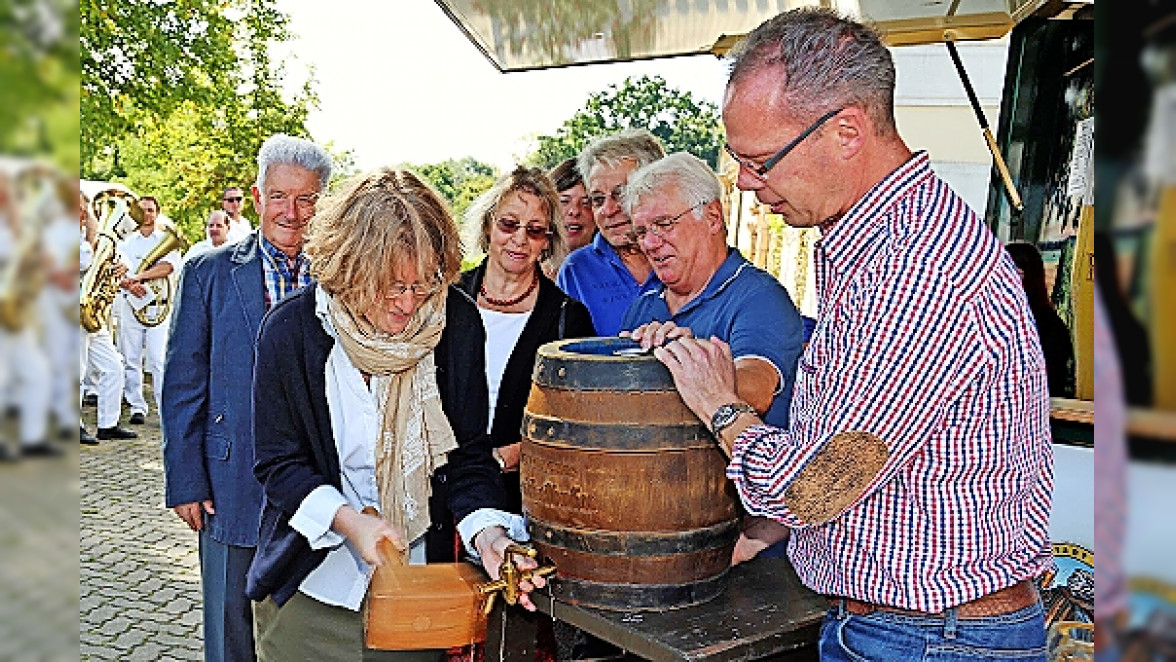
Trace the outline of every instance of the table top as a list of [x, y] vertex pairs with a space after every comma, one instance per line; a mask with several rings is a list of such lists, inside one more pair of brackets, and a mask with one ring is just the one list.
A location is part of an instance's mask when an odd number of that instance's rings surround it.
[[705, 604], [661, 612], [640, 611], [618, 612], [574, 606], [555, 599], [545, 591], [532, 592], [532, 598], [540, 610], [556, 619], [567, 622], [643, 658], [654, 661], [714, 661], [754, 659], [784, 652], [815, 643], [827, 604], [824, 599], [801, 584], [789, 562], [784, 559], [758, 558], [731, 569], [726, 591]]

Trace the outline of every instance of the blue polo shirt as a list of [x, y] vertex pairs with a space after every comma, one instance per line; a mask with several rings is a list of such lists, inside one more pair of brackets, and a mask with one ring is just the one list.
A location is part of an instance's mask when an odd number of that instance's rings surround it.
[[613, 247], [598, 232], [591, 243], [572, 252], [565, 260], [557, 276], [557, 285], [571, 297], [581, 302], [588, 308], [597, 333], [601, 336], [615, 336], [620, 329], [621, 318], [632, 301], [640, 294], [658, 286], [660, 282], [652, 271], [645, 283], [640, 283], [635, 280]]
[[708, 338], [712, 335], [730, 344], [734, 358], [757, 357], [769, 361], [780, 373], [780, 383], [763, 420], [770, 425], [787, 428], [789, 421], [789, 410], [798, 359], [803, 347], [803, 325], [801, 317], [785, 288], [770, 274], [747, 261], [737, 250], [729, 249], [729, 254], [701, 293], [672, 315], [665, 300], [665, 286], [660, 284], [637, 297], [624, 314], [620, 328], [628, 331], [651, 321], [672, 321], [679, 326], [690, 328], [696, 338]]

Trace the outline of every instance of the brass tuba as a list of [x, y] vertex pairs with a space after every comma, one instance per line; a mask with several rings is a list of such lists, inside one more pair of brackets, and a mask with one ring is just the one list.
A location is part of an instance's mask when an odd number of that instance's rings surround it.
[[[134, 316], [142, 325], [149, 327], [157, 326], [166, 319], [171, 309], [173, 298], [172, 275], [143, 281], [143, 285], [153, 292], [154, 296], [152, 303], [132, 311]], [[135, 273], [140, 274], [156, 264], [162, 257], [175, 250], [186, 251], [189, 246], [188, 241], [173, 228], [168, 225], [162, 228], [164, 236], [141, 261]]]
[[35, 163], [22, 169], [15, 180], [16, 190], [9, 193], [23, 203], [13, 205], [14, 218], [9, 219], [12, 229], [18, 236], [12, 254], [0, 272], [0, 327], [12, 333], [20, 332], [36, 314], [35, 303], [45, 283], [43, 259], [44, 255], [41, 241], [43, 214], [42, 204], [46, 197], [53, 194], [50, 184], [53, 173], [44, 166]]
[[20, 332], [29, 320], [38, 295], [45, 282], [41, 261], [42, 255], [39, 227], [24, 227], [13, 254], [0, 272], [0, 327], [12, 333]]
[[107, 189], [96, 195], [91, 203], [99, 220], [99, 230], [92, 261], [82, 280], [81, 288], [80, 315], [81, 326], [88, 332], [93, 333], [101, 329], [108, 321], [112, 307], [119, 290], [120, 278], [114, 274], [119, 263], [117, 256], [117, 243], [125, 233], [128, 217], [137, 223], [144, 219], [135, 195], [116, 189]]

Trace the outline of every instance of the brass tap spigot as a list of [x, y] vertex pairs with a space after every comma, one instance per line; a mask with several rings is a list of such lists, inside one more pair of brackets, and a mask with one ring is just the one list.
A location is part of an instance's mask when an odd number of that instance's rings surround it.
[[535, 559], [539, 553], [534, 548], [511, 543], [505, 550], [504, 559], [499, 568], [499, 579], [495, 581], [479, 584], [475, 587], [479, 594], [488, 596], [483, 607], [485, 614], [489, 615], [493, 608], [495, 599], [500, 593], [508, 605], [516, 605], [521, 592], [519, 586], [521, 582], [531, 580], [535, 577], [544, 577], [554, 574], [556, 570], [555, 566], [543, 566], [527, 571], [520, 570], [512, 558], [513, 554]]

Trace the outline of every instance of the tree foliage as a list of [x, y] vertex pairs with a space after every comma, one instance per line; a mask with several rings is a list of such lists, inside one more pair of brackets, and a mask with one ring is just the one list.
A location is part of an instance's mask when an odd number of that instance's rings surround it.
[[628, 77], [620, 86], [611, 85], [605, 90], [591, 95], [583, 108], [569, 119], [552, 135], [538, 136], [538, 149], [529, 157], [528, 162], [548, 169], [564, 159], [576, 156], [588, 142], [597, 137], [629, 128], [646, 128], [661, 140], [667, 152], [688, 151], [709, 163], [712, 168], [717, 167], [718, 151], [723, 143], [718, 108], [708, 101], [696, 101], [690, 93], [670, 88], [661, 76], [644, 76], [637, 78]]
[[466, 210], [475, 198], [490, 187], [500, 175], [494, 166], [479, 161], [470, 156], [458, 160], [450, 160], [433, 164], [406, 164], [405, 167], [415, 172], [447, 200], [457, 222], [461, 225]]
[[[269, 44], [288, 39], [287, 17], [276, 8], [276, 0], [177, 0], [165, 3], [152, 0], [124, 0], [115, 4], [99, 0], [81, 0], [81, 165], [82, 177], [123, 182], [139, 193], [158, 196], [162, 208], [190, 238], [199, 238], [207, 211], [220, 206], [220, 191], [230, 184], [247, 188], [256, 178], [255, 157], [264, 139], [277, 132], [307, 137], [306, 117], [317, 100], [310, 80], [291, 101], [282, 96], [283, 70], [270, 62]], [[352, 162], [349, 155], [342, 155], [344, 164]]]
[[0, 0], [0, 88], [4, 97], [0, 107], [0, 153], [30, 156], [50, 156], [67, 172], [75, 172], [78, 162], [78, 87], [79, 67], [78, 44], [78, 17], [73, 3], [66, 0]]

